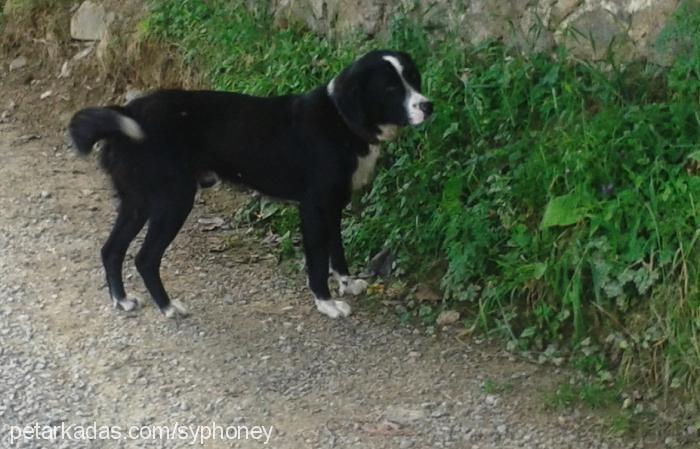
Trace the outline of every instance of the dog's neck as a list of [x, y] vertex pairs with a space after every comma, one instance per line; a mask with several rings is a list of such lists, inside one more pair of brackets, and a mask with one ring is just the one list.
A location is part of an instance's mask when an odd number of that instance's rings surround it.
[[332, 79], [326, 87], [326, 93], [338, 114], [341, 118], [343, 122], [352, 133], [359, 137], [368, 144], [376, 144], [383, 140], [381, 137], [384, 133], [383, 129], [376, 130], [379, 132], [370, 132], [346, 117], [338, 106], [334, 92], [335, 79]]

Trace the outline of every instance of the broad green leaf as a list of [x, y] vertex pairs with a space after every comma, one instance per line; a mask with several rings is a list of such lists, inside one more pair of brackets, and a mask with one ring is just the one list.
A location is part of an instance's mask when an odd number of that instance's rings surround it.
[[538, 329], [534, 326], [530, 326], [526, 328], [525, 328], [522, 333], [521, 332], [520, 338], [529, 338], [535, 335], [537, 330]]
[[575, 224], [581, 220], [585, 216], [586, 208], [579, 206], [579, 197], [572, 194], [552, 198], [549, 202], [544, 213], [541, 224], [542, 229], [550, 228], [556, 226], [567, 226]]

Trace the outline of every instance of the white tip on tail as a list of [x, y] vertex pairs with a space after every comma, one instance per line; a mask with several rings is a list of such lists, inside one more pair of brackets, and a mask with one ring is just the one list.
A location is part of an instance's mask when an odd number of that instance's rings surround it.
[[134, 140], [140, 141], [144, 139], [145, 135], [140, 125], [134, 120], [128, 117], [121, 115], [119, 124], [120, 128], [124, 134]]

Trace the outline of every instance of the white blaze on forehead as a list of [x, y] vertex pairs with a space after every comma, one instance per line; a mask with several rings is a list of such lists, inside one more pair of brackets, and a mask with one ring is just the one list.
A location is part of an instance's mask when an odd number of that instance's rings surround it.
[[420, 104], [429, 101], [426, 97], [421, 94], [412, 86], [408, 83], [403, 75], [404, 67], [396, 57], [387, 55], [382, 58], [393, 66], [397, 72], [406, 90], [406, 97], [404, 104], [409, 121], [410, 124], [415, 125], [422, 123], [427, 118], [424, 112], [420, 108]]
[[393, 56], [384, 56], [383, 59], [389, 62], [396, 70], [399, 75], [402, 79], [403, 81], [403, 70], [404, 70], [403, 66], [397, 58]]

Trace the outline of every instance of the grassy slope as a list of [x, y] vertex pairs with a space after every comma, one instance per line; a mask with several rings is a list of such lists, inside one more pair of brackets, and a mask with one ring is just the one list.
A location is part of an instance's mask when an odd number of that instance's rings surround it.
[[[436, 101], [438, 113], [428, 126], [407, 132], [387, 149], [378, 178], [361, 199], [361, 213], [351, 217], [345, 233], [354, 261], [361, 261], [384, 245], [396, 250], [400, 269], [416, 277], [437, 277], [450, 307], [462, 310], [472, 323], [510, 335], [517, 346], [542, 348], [552, 342], [575, 351], [578, 366], [598, 374], [617, 368], [630, 379], [639, 378], [698, 391], [700, 372], [700, 305], [698, 251], [700, 180], [698, 174], [700, 119], [697, 113], [700, 90], [700, 48], [694, 43], [700, 35], [699, 12], [690, 10], [679, 15], [676, 32], [683, 55], [671, 70], [659, 71], [640, 66], [601, 68], [567, 58], [563, 48], [555, 58], [547, 55], [516, 56], [495, 43], [472, 48], [457, 45], [453, 37], [429, 39], [419, 28], [397, 17], [388, 37], [376, 40], [346, 39], [333, 43], [294, 27], [277, 31], [264, 14], [253, 16], [222, 1], [160, 0], [146, 26], [152, 34], [178, 45], [184, 58], [207, 73], [213, 87], [264, 95], [308, 89], [328, 80], [355, 57], [369, 48], [386, 47], [403, 49], [413, 54], [423, 69], [425, 92]], [[406, 313], [433, 320], [440, 307], [417, 304]], [[276, 225], [284, 231], [296, 220], [293, 212], [283, 211]]]

